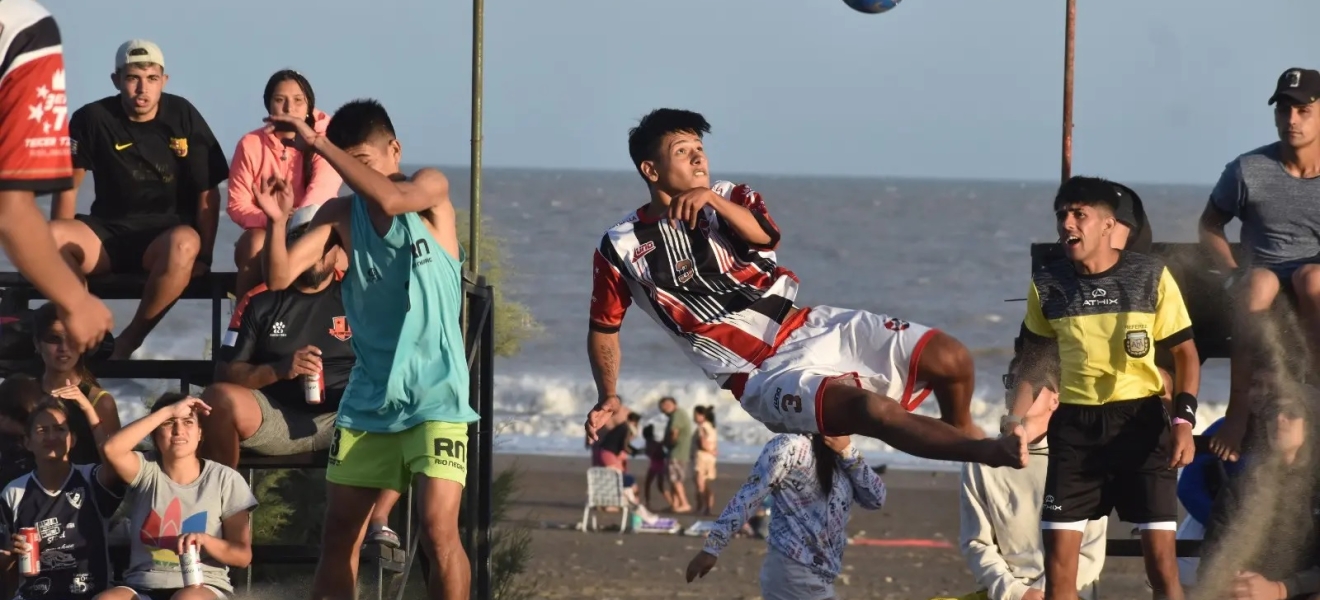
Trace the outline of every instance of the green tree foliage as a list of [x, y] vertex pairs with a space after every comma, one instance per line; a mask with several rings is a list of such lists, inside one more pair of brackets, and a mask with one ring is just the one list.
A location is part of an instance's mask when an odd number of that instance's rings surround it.
[[[522, 342], [540, 333], [542, 329], [526, 306], [508, 298], [505, 291], [510, 273], [507, 269], [507, 257], [504, 251], [502, 239], [489, 231], [483, 218], [483, 229], [480, 240], [479, 250], [480, 266], [479, 273], [487, 278], [487, 283], [493, 287], [495, 298], [495, 356], [506, 357], [516, 355], [519, 351]], [[470, 248], [469, 224], [470, 216], [467, 210], [457, 210], [459, 241], [466, 248]]]

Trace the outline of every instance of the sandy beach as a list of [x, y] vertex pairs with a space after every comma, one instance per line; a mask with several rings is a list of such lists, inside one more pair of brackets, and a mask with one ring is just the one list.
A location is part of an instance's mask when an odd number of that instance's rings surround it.
[[[691, 585], [684, 582], [683, 573], [688, 561], [703, 545], [700, 537], [657, 534], [619, 534], [615, 531], [585, 533], [572, 529], [581, 519], [585, 499], [587, 456], [582, 458], [497, 454], [496, 471], [513, 466], [522, 471], [521, 490], [509, 514], [533, 529], [534, 555], [528, 578], [535, 583], [539, 598], [556, 599], [702, 598], [751, 600], [759, 597], [758, 577], [765, 542], [751, 538], [736, 538], [722, 554], [716, 570]], [[960, 596], [978, 589], [957, 548], [958, 524], [958, 474], [891, 470], [883, 476], [889, 491], [887, 505], [879, 511], [854, 510], [848, 531], [855, 540], [844, 556], [845, 569], [836, 586], [839, 597], [896, 600], [927, 600], [933, 597]], [[1102, 597], [1128, 599], [1149, 597], [1139, 558], [1108, 558], [1101, 586]], [[718, 512], [746, 478], [751, 465], [721, 463], [715, 487]], [[1130, 537], [1132, 527], [1112, 524], [1109, 537]], [[644, 476], [647, 462], [643, 458], [630, 466], [633, 475]], [[597, 517], [602, 526], [618, 523], [618, 515], [602, 513]], [[683, 514], [677, 517], [685, 528], [700, 518]], [[663, 499], [652, 497], [653, 507], [663, 507]]]

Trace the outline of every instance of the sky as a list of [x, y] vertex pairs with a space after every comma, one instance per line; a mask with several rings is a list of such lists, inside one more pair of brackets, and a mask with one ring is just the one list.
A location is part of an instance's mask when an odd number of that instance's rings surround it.
[[[630, 170], [626, 133], [644, 113], [660, 106], [703, 112], [714, 126], [707, 143], [713, 172], [1054, 181], [1060, 172], [1064, 1], [908, 0], [880, 16], [855, 13], [840, 0], [553, 0], [499, 0], [485, 3], [484, 165], [488, 167]], [[117, 46], [130, 38], [148, 38], [161, 45], [171, 78], [166, 89], [195, 103], [227, 149], [264, 117], [261, 95], [267, 77], [279, 68], [295, 68], [309, 77], [323, 110], [358, 97], [377, 97], [390, 110], [408, 162], [467, 167], [470, 154], [472, 3], [434, 0], [137, 1], [42, 0], [59, 22], [64, 37], [71, 107], [114, 93], [109, 79]], [[1276, 139], [1268, 99], [1279, 75], [1290, 66], [1320, 67], [1320, 3], [1315, 0], [1079, 0], [1076, 60], [1074, 172], [1136, 182], [1211, 184], [1234, 156]]]

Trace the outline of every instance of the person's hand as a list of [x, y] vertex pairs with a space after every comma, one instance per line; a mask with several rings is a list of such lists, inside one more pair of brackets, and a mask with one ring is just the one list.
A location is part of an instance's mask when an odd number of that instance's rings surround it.
[[100, 345], [102, 340], [112, 329], [114, 325], [113, 315], [102, 301], [88, 292], [78, 303], [72, 306], [57, 306], [57, 315], [65, 327], [67, 342], [76, 353], [83, 354], [96, 350]]
[[714, 568], [717, 562], [717, 557], [702, 550], [692, 559], [687, 567], [686, 574], [686, 580], [689, 584], [696, 579], [703, 577]]
[[1021, 598], [1021, 600], [1044, 600], [1045, 598], [1043, 591], [1035, 588], [1030, 588]]
[[825, 445], [838, 454], [842, 456], [847, 449], [852, 445], [850, 436], [822, 436]]
[[1246, 415], [1239, 416], [1234, 415], [1226, 417], [1218, 430], [1211, 437], [1209, 444], [1211, 451], [1222, 460], [1233, 462], [1239, 459], [1241, 444], [1246, 433], [1248, 419]]
[[997, 439], [985, 439], [977, 442], [987, 444], [988, 454], [981, 460], [977, 461], [992, 467], [1008, 466], [1018, 469], [1026, 468], [1028, 460], [1028, 448], [1025, 427], [1020, 424], [1014, 423], [1007, 426], [1007, 430]]
[[689, 229], [693, 229], [697, 226], [698, 218], [703, 208], [715, 201], [723, 198], [709, 188], [699, 187], [684, 192], [671, 199], [667, 215], [670, 220], [675, 222], [682, 221], [687, 223]]
[[1195, 456], [1195, 446], [1192, 433], [1192, 426], [1188, 423], [1177, 423], [1172, 426], [1173, 431], [1170, 442], [1170, 469], [1176, 469], [1184, 467], [1191, 463]]
[[1249, 571], [1241, 571], [1234, 579], [1232, 586], [1232, 600], [1286, 600], [1286, 588], [1282, 583], [1271, 581], [1259, 574]]
[[215, 538], [205, 533], [187, 533], [177, 538], [177, 546], [176, 551], [181, 557], [185, 552], [186, 548], [191, 545], [195, 545], [199, 551], [199, 555], [207, 549], [207, 545]]
[[585, 425], [586, 439], [589, 444], [597, 442], [598, 432], [609, 420], [614, 413], [620, 408], [621, 404], [617, 395], [611, 395], [602, 399], [592, 408], [587, 417]]
[[309, 345], [296, 351], [291, 355], [280, 362], [277, 371], [280, 377], [286, 380], [291, 380], [303, 375], [317, 376], [322, 371], [321, 351], [317, 347]]
[[78, 404], [80, 408], [86, 409], [92, 406], [90, 401], [77, 385], [73, 384], [71, 380], [66, 379], [65, 386], [51, 391], [49, 395], [59, 398], [72, 401]]
[[271, 115], [265, 119], [266, 123], [266, 132], [275, 134], [277, 122], [283, 128], [291, 128], [295, 135], [291, 139], [283, 140], [283, 144], [293, 146], [301, 151], [305, 151], [313, 146], [321, 135], [309, 126], [304, 118], [287, 115]]
[[167, 411], [168, 418], [173, 419], [178, 419], [187, 418], [194, 415], [201, 416], [209, 415], [211, 411], [211, 407], [199, 398], [191, 396], [166, 407], [162, 410]]
[[259, 182], [254, 193], [254, 201], [267, 217], [272, 220], [286, 219], [293, 213], [294, 197], [290, 183], [284, 178], [275, 175], [271, 176]]

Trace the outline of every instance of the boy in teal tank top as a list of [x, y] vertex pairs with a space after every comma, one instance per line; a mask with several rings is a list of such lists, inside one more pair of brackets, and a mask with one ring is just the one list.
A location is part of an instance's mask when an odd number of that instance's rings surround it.
[[463, 298], [462, 265], [466, 255], [458, 243], [454, 209], [448, 196], [448, 181], [439, 170], [424, 168], [407, 178], [399, 172], [401, 147], [385, 109], [374, 100], [357, 100], [338, 109], [322, 136], [297, 119], [274, 116], [267, 121], [295, 128], [294, 145], [321, 154], [356, 194], [326, 201], [303, 236], [287, 247], [284, 224], [292, 210], [293, 197], [287, 181], [275, 178], [261, 184], [255, 199], [269, 218], [266, 237], [267, 287], [281, 290], [333, 246], [341, 246], [350, 258], [341, 293], [357, 360], [340, 405], [327, 473], [327, 505], [322, 554], [313, 585], [314, 598], [354, 598], [357, 553], [379, 490], [403, 491], [416, 478], [421, 492], [422, 528], [448, 533], [425, 540], [432, 576], [428, 586], [432, 598], [467, 598], [470, 586], [469, 564], [457, 534], [457, 516], [467, 469], [467, 425], [479, 419], [468, 403], [469, 377], [459, 316]]

